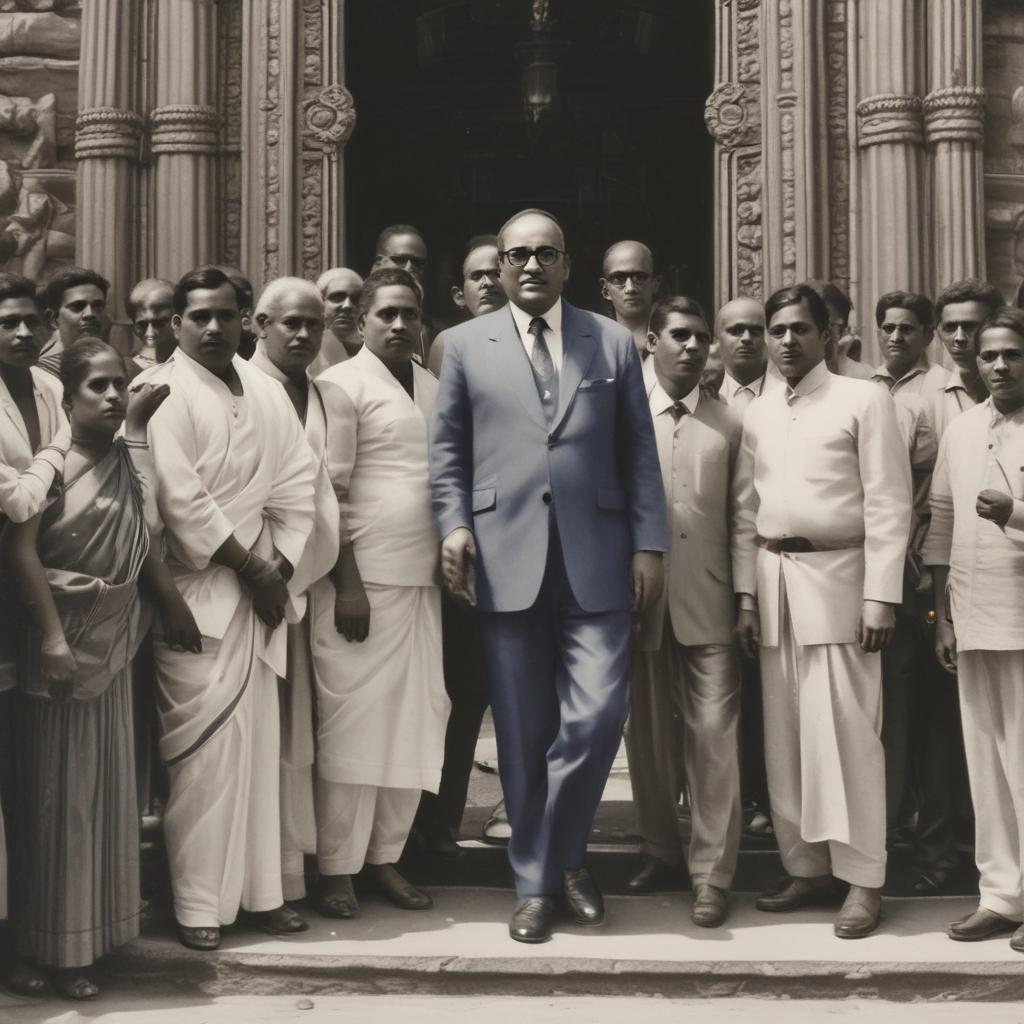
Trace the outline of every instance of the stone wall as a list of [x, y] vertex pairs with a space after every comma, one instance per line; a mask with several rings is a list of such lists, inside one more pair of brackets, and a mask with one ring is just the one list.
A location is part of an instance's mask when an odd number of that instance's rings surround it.
[[1008, 299], [1012, 299], [1024, 275], [1024, 7], [1019, 0], [992, 0], [987, 4], [985, 27], [985, 83], [988, 93], [986, 117], [985, 178], [988, 275]]
[[39, 280], [61, 263], [72, 261], [75, 249], [75, 199], [76, 193], [75, 120], [78, 103], [79, 54], [81, 42], [81, 8], [77, 0], [1, 0], [0, 5], [0, 266]]

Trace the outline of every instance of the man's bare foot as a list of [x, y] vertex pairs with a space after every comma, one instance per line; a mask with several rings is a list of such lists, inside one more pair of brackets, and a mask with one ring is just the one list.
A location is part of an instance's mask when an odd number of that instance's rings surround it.
[[16, 994], [25, 996], [36, 997], [44, 995], [48, 988], [48, 982], [44, 973], [37, 967], [27, 960], [20, 958], [12, 963], [6, 975], [6, 984], [10, 991]]
[[409, 910], [424, 910], [434, 906], [431, 897], [408, 882], [397, 870], [394, 864], [384, 864], [380, 865], [366, 864], [366, 873], [378, 890], [383, 894], [398, 908]]
[[334, 875], [332, 876], [322, 876], [320, 889], [316, 904], [318, 912], [325, 917], [345, 920], [360, 917], [361, 910], [355, 894], [351, 875]]
[[95, 983], [85, 975], [83, 968], [58, 968], [53, 971], [54, 984], [55, 990], [66, 998], [78, 1001], [94, 999], [99, 995], [99, 990]]

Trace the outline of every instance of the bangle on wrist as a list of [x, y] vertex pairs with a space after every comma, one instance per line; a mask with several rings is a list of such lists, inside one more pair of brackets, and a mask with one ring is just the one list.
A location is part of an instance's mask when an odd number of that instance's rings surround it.
[[126, 447], [131, 448], [148, 450], [150, 446], [149, 446], [148, 441], [138, 441], [124, 438], [123, 442]]

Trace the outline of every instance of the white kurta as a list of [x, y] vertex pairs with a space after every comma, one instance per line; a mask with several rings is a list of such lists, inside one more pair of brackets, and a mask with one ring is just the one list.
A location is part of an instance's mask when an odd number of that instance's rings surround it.
[[437, 575], [439, 542], [431, 507], [428, 462], [428, 419], [438, 384], [428, 372], [413, 364], [415, 403], [376, 355], [365, 348], [350, 360], [331, 368], [317, 380], [325, 391], [338, 391], [327, 401], [333, 417], [328, 433], [329, 468], [341, 511], [341, 541], [350, 541], [371, 606], [369, 636], [362, 644], [348, 643], [334, 626], [334, 586], [323, 579], [313, 587], [312, 637], [320, 716], [318, 774], [329, 782], [437, 791], [449, 702], [444, 688]]
[[154, 632], [161, 726], [161, 754], [168, 765], [170, 796], [164, 818], [178, 922], [193, 927], [230, 923], [241, 904], [251, 910], [271, 909], [281, 903], [279, 788], [279, 723], [275, 677], [286, 672], [286, 630], [271, 630], [259, 621], [234, 572], [209, 560], [229, 535], [266, 558], [278, 550], [294, 567], [300, 563], [313, 522], [315, 465], [294, 410], [281, 385], [237, 358], [233, 363], [244, 393], [236, 397], [223, 382], [178, 349], [168, 362], [140, 375], [139, 380], [170, 384], [171, 394], [152, 419], [149, 429], [170, 570], [205, 639], [202, 655], [171, 651]]
[[[316, 851], [316, 821], [314, 801], [313, 768], [315, 758], [312, 655], [308, 616], [304, 611], [302, 621], [288, 625], [287, 673], [281, 679], [281, 754], [280, 785], [282, 879], [285, 900], [298, 900], [305, 896], [304, 855]], [[309, 380], [304, 431], [317, 466], [315, 523], [303, 557], [295, 570], [292, 587], [303, 589], [328, 573], [337, 561], [339, 519], [338, 506], [328, 472], [326, 446], [328, 412], [321, 390]], [[286, 377], [270, 360], [261, 341], [249, 363], [284, 385]]]
[[[911, 520], [910, 464], [892, 399], [878, 385], [832, 375], [822, 362], [795, 386], [767, 394], [751, 405], [745, 415], [736, 482], [742, 509], [734, 539], [734, 584], [737, 592], [757, 596], [760, 615], [767, 768], [774, 821], [784, 866], [793, 876], [832, 873], [856, 885], [881, 886], [885, 869], [884, 765], [881, 741], [881, 674], [879, 654], [864, 655], [855, 639], [864, 599], [896, 604], [902, 599], [904, 561]], [[816, 549], [805, 553], [775, 554], [758, 543], [759, 537], [773, 542], [802, 537]]]

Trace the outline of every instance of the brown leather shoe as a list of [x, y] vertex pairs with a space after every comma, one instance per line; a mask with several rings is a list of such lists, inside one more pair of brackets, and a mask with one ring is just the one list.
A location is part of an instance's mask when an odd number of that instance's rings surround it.
[[861, 938], [870, 934], [877, 928], [881, 914], [881, 889], [852, 885], [834, 924], [834, 932], [837, 937], [847, 939]]
[[826, 905], [835, 899], [834, 883], [831, 874], [811, 878], [791, 877], [778, 890], [758, 896], [755, 903], [758, 910], [769, 912], [786, 912], [806, 907]]
[[1015, 952], [1024, 953], [1024, 925], [1016, 929], [1010, 939], [1009, 945]]
[[979, 906], [977, 910], [958, 921], [951, 923], [948, 927], [947, 934], [952, 940], [965, 942], [976, 941], [1007, 934], [1018, 928], [1019, 922], [1013, 921], [997, 913]]
[[627, 887], [630, 892], [639, 894], [665, 890], [679, 887], [682, 872], [680, 868], [666, 863], [654, 857], [646, 856], [642, 866], [635, 876], [628, 881]]
[[719, 887], [709, 884], [700, 884], [696, 887], [691, 914], [691, 919], [694, 924], [703, 927], [712, 928], [721, 925], [725, 919], [727, 911], [727, 892]]

